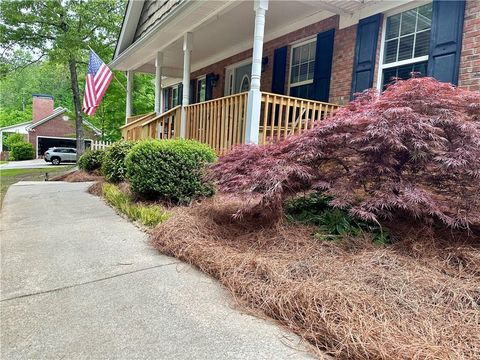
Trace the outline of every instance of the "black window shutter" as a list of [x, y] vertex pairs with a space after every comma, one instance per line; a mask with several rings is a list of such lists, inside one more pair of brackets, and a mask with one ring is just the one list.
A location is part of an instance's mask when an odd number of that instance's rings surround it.
[[353, 94], [372, 87], [373, 83], [376, 57], [378, 37], [381, 19], [381, 14], [377, 14], [360, 20], [357, 27], [357, 33], [353, 68], [351, 97], [353, 98]]
[[434, 0], [433, 3], [430, 51], [427, 72], [428, 76], [433, 77], [440, 81], [458, 84], [458, 78], [461, 48], [462, 44], [463, 27], [465, 4], [465, 0], [455, 1], [444, 1]]
[[191, 79], [190, 81], [189, 98], [189, 103], [191, 104], [195, 103], [195, 98], [196, 98], [195, 94], [195, 90], [196, 80], [195, 79]]
[[328, 102], [329, 98], [330, 82], [331, 76], [334, 41], [335, 30], [333, 29], [317, 34], [316, 46], [315, 63], [313, 85], [313, 100], [323, 101]]
[[213, 98], [213, 83], [215, 78], [215, 74], [213, 73], [208, 73], [206, 76], [206, 80], [205, 99], [206, 101], [214, 99]]
[[178, 86], [177, 95], [177, 105], [182, 105], [183, 91], [183, 85], [181, 82]]
[[280, 94], [284, 94], [284, 88], [286, 72], [287, 54], [287, 46], [283, 46], [285, 47], [278, 48], [274, 50], [273, 66], [272, 81], [272, 93]]
[[172, 89], [173, 88], [169, 87], [165, 89], [164, 88], [165, 94], [165, 103], [164, 110], [167, 111], [169, 110], [171, 105]]

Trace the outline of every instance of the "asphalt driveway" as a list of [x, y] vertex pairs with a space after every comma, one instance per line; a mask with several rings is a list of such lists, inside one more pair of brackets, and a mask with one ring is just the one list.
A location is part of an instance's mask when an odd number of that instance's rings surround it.
[[88, 183], [20, 182], [10, 187], [4, 200], [1, 216], [1, 272], [0, 333], [1, 359], [291, 359], [309, 359], [298, 338], [269, 322], [241, 313], [232, 307], [232, 300], [224, 289], [213, 280], [193, 268], [174, 259], [160, 254], [148, 246], [145, 234], [118, 215], [100, 199], [87, 193]]

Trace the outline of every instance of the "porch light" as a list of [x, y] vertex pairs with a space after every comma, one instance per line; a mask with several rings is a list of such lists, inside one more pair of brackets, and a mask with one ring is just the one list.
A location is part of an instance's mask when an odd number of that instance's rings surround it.
[[216, 87], [218, 81], [220, 76], [219, 74], [214, 74], [211, 79], [211, 85], [212, 87]]

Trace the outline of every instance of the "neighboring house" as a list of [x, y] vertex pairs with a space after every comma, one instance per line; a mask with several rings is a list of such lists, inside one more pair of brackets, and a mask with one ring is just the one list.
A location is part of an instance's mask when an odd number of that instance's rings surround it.
[[[311, 119], [321, 119], [335, 109], [351, 100], [354, 93], [373, 87], [381, 90], [393, 77], [408, 78], [413, 71], [472, 90], [480, 91], [480, 0], [456, 1], [307, 1], [303, 0], [291, 1], [205, 1], [170, 0], [166, 1], [129, 1], [113, 60], [110, 65], [119, 70], [127, 71], [127, 124], [122, 128], [124, 137], [131, 139], [146, 137], [164, 138], [182, 136], [206, 142], [222, 153], [234, 144], [245, 142], [264, 143], [299, 132], [310, 126]], [[141, 117], [132, 115], [133, 72], [156, 74], [156, 91], [155, 112]]]
[[[60, 107], [54, 108], [54, 100], [52, 96], [40, 94], [33, 94], [32, 115], [32, 120], [28, 122], [23, 123], [0, 128], [0, 149], [3, 153], [3, 133], [16, 133], [25, 134], [26, 140], [33, 144], [37, 158], [42, 157], [44, 153], [49, 147], [60, 146], [76, 147], [76, 141], [75, 120], [70, 118], [67, 114], [67, 109]], [[101, 132], [90, 123], [84, 120], [84, 135], [87, 148], [93, 139], [94, 141], [101, 136]]]

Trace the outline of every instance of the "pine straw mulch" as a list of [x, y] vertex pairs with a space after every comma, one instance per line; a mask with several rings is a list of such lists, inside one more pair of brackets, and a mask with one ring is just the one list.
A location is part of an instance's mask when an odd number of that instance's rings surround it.
[[101, 175], [97, 172], [89, 173], [85, 171], [81, 170], [77, 170], [70, 172], [55, 178], [54, 181], [77, 182], [81, 182], [100, 181], [104, 179], [102, 175]]
[[239, 203], [217, 197], [198, 205], [176, 209], [174, 215], [155, 229], [151, 241], [161, 252], [175, 256], [194, 265], [217, 279], [231, 291], [240, 306], [253, 313], [273, 318], [312, 344], [319, 358], [325, 352], [339, 359], [480, 359], [480, 242], [478, 237], [467, 243], [458, 239], [446, 242], [444, 233], [439, 238], [421, 230], [410, 229], [401, 242], [387, 247], [374, 246], [366, 239], [351, 239], [340, 244], [315, 240], [311, 228], [282, 224], [263, 228], [260, 217], [233, 221], [231, 215], [238, 209]]

